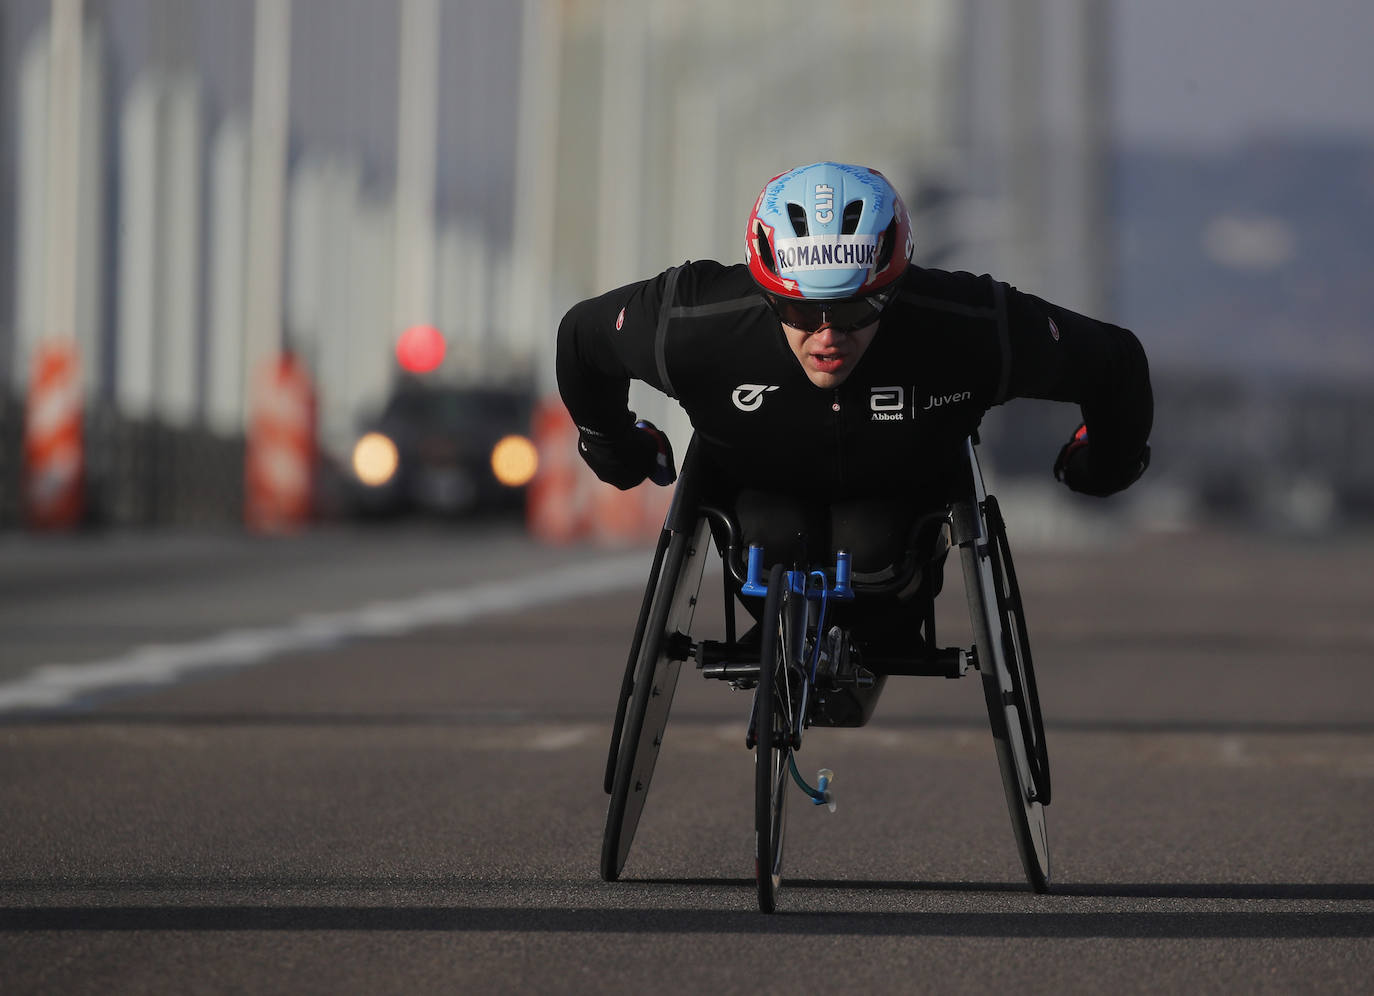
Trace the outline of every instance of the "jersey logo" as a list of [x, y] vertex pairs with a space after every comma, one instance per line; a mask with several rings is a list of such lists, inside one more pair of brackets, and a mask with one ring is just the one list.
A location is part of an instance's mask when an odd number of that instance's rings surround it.
[[749, 384], [741, 384], [733, 390], [732, 399], [734, 406], [743, 412], [751, 412], [760, 408], [765, 393], [778, 390], [780, 386]]
[[905, 389], [900, 386], [875, 386], [870, 388], [870, 421], [904, 421]]
[[622, 307], [616, 318], [615, 326], [616, 332], [620, 331], [623, 327], [625, 319], [625, 308]]
[[953, 393], [941, 395], [931, 395], [922, 410], [926, 411], [973, 399], [970, 391], [959, 391]]

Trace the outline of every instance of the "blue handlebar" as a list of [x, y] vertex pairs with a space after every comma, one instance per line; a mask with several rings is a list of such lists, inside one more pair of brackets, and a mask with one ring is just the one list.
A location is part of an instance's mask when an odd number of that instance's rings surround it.
[[749, 546], [746, 573], [746, 580], [741, 589], [741, 594], [757, 597], [765, 597], [767, 593], [767, 586], [761, 580], [763, 557], [763, 549], [761, 545], [753, 544]]
[[836, 579], [834, 588], [831, 593], [832, 597], [843, 599], [853, 598], [853, 590], [851, 586], [851, 554], [846, 550], [839, 550], [837, 554], [837, 559], [835, 575]]
[[[848, 551], [842, 550], [837, 553], [835, 572], [835, 584], [831, 586], [824, 572], [819, 570], [810, 572], [790, 571], [786, 573], [787, 582], [793, 592], [812, 600], [823, 600], [831, 598], [847, 601], [855, 597], [851, 579], [851, 556]], [[757, 544], [751, 544], [748, 549], [745, 581], [741, 588], [741, 594], [753, 597], [766, 597], [769, 587], [763, 580], [763, 547]], [[812, 577], [819, 578], [820, 584], [814, 586], [809, 582]]]

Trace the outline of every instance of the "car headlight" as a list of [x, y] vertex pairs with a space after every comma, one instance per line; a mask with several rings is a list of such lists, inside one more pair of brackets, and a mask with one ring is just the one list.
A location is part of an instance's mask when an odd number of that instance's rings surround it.
[[385, 484], [395, 476], [399, 463], [399, 454], [395, 443], [387, 436], [378, 432], [369, 432], [361, 437], [355, 444], [352, 455], [352, 465], [354, 473], [363, 484], [373, 487], [379, 487]]
[[493, 474], [500, 483], [509, 487], [520, 487], [528, 483], [534, 476], [538, 467], [538, 452], [533, 442], [524, 436], [516, 435], [508, 435], [496, 443], [491, 453], [490, 462]]

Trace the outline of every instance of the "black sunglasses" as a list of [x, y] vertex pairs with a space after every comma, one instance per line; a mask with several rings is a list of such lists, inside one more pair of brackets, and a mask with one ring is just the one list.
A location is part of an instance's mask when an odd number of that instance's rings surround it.
[[813, 300], [786, 298], [769, 293], [762, 294], [769, 307], [784, 324], [809, 334], [827, 326], [837, 333], [849, 333], [870, 324], [877, 319], [892, 297], [890, 292], [857, 298], [837, 300]]

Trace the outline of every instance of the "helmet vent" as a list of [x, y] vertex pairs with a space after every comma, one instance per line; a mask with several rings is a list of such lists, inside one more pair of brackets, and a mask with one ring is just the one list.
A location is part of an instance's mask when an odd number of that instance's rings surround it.
[[841, 234], [852, 235], [857, 231], [859, 223], [863, 210], [863, 202], [859, 200], [854, 200], [846, 204], [842, 218]]
[[775, 274], [778, 272], [773, 252], [765, 231], [762, 225], [756, 223], [755, 230], [755, 245], [760, 260], [767, 270]]
[[805, 209], [802, 205], [795, 202], [788, 202], [787, 207], [790, 221], [797, 237], [805, 237], [810, 233]]
[[877, 249], [877, 257], [873, 272], [878, 273], [882, 272], [892, 260], [894, 253], [898, 226], [895, 218], [888, 225], [879, 241]]

